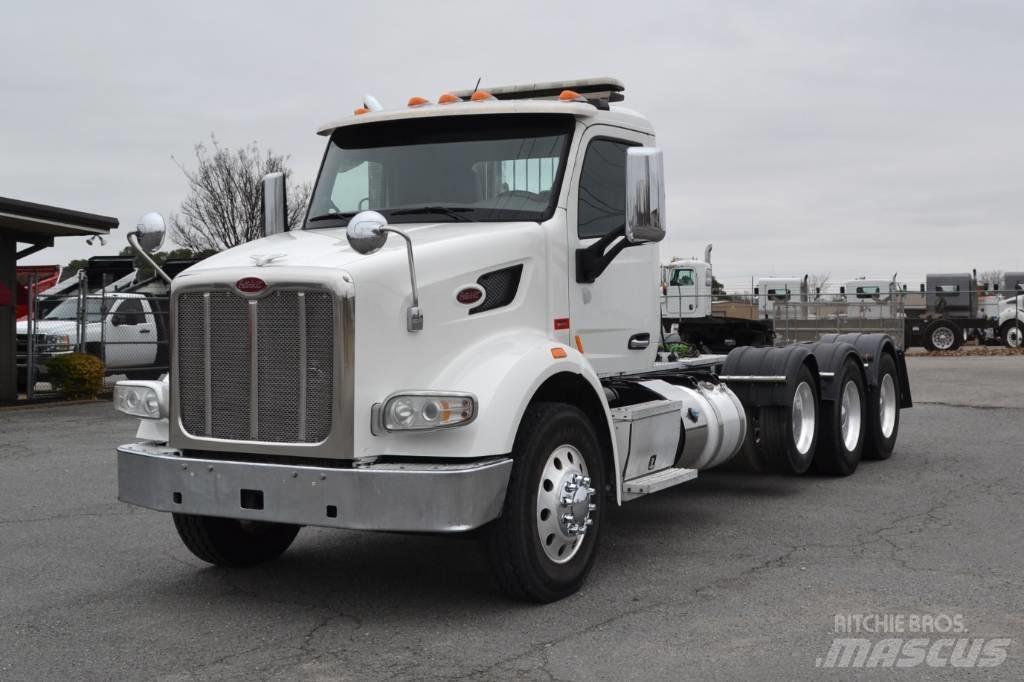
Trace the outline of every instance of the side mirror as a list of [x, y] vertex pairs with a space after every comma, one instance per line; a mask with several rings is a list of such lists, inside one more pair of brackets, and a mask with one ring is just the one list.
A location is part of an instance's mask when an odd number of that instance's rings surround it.
[[144, 215], [140, 219], [134, 234], [139, 244], [140, 248], [148, 254], [152, 254], [160, 249], [163, 243], [165, 237], [166, 231], [164, 220], [159, 213], [152, 212]]
[[625, 232], [627, 241], [632, 244], [637, 244], [661, 241], [665, 236], [665, 196], [663, 158], [661, 150], [653, 147], [631, 147], [627, 149], [626, 168], [626, 217]]
[[287, 216], [287, 203], [285, 177], [283, 171], [267, 174], [262, 181], [263, 189], [264, 237], [288, 231]]
[[381, 213], [372, 210], [358, 213], [349, 220], [346, 231], [347, 240], [354, 250], [365, 255], [379, 250], [387, 240], [387, 233], [383, 228], [387, 228], [387, 220]]

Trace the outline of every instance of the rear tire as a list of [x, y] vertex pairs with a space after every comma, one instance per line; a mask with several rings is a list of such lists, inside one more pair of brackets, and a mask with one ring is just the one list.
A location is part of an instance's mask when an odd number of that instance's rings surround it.
[[790, 382], [791, 390], [784, 405], [764, 408], [762, 412], [761, 427], [762, 441], [773, 470], [792, 475], [801, 475], [809, 469], [814, 458], [818, 437], [818, 414], [819, 396], [818, 385], [814, 375], [806, 365], [801, 365], [795, 380]]
[[[514, 598], [545, 603], [563, 598], [579, 590], [592, 566], [598, 549], [604, 485], [604, 460], [599, 440], [589, 420], [579, 408], [561, 403], [535, 403], [527, 409], [516, 437], [513, 449], [513, 466], [501, 516], [484, 529], [484, 539], [496, 578], [503, 591]], [[583, 525], [583, 532], [573, 535], [570, 526]], [[568, 506], [560, 501], [565, 495], [574, 500]], [[563, 521], [566, 516], [573, 517], [571, 522]]]
[[1019, 349], [1024, 347], [1024, 323], [1019, 320], [1010, 320], [1003, 325], [1000, 329], [1000, 336], [1006, 348]]
[[882, 353], [878, 361], [879, 365], [878, 384], [868, 393], [866, 405], [867, 426], [863, 458], [870, 460], [885, 460], [891, 456], [898, 436], [900, 422], [901, 386], [895, 361], [889, 353]]
[[864, 446], [866, 426], [865, 411], [867, 404], [864, 381], [856, 360], [849, 358], [837, 369], [833, 382], [836, 389], [835, 401], [821, 401], [821, 430], [820, 439], [814, 461], [814, 467], [817, 472], [837, 476], [848, 476], [855, 471], [860, 461]]
[[184, 544], [199, 559], [218, 566], [239, 568], [256, 565], [277, 558], [291, 545], [301, 527], [296, 525], [241, 520], [183, 514], [172, 514], [175, 526]]
[[929, 325], [925, 332], [925, 347], [931, 351], [938, 351], [942, 352], [958, 350], [962, 344], [963, 339], [963, 335], [960, 329], [951, 322], [943, 320], [938, 320]]
[[742, 473], [760, 474], [766, 471], [768, 467], [766, 454], [764, 448], [762, 429], [762, 408], [746, 408], [747, 429], [746, 435], [738, 453], [725, 466], [726, 470]]

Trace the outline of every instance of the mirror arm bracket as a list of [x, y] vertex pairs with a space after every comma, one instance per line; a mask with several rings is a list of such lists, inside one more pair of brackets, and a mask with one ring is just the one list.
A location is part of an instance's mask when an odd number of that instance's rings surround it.
[[419, 305], [419, 300], [412, 241], [408, 235], [401, 231], [393, 228], [385, 227], [381, 227], [377, 230], [384, 233], [392, 233], [398, 235], [405, 240], [407, 249], [407, 256], [410, 276], [412, 299], [411, 304], [407, 310], [407, 331], [412, 332], [421, 331], [423, 328], [423, 315]]
[[134, 251], [153, 268], [154, 272], [163, 279], [167, 284], [171, 284], [172, 280], [146, 251], [142, 248], [138, 242], [136, 233], [132, 232], [127, 238]]
[[[605, 235], [588, 247], [576, 249], [576, 283], [593, 284], [623, 249], [633, 246], [625, 237], [625, 224]], [[616, 239], [620, 240], [613, 244]]]

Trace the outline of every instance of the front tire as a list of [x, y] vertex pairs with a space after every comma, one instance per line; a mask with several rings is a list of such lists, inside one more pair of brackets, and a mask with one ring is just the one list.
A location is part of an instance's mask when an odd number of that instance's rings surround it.
[[867, 404], [864, 381], [855, 359], [848, 358], [838, 369], [833, 380], [836, 390], [836, 400], [821, 403], [822, 409], [821, 437], [814, 461], [815, 470], [821, 473], [838, 476], [848, 476], [856, 470], [862, 456], [866, 423], [864, 409]]
[[1005, 347], [1013, 349], [1019, 349], [1024, 347], [1024, 323], [1019, 320], [1010, 320], [1003, 325], [1000, 329], [1000, 335]]
[[291, 545], [301, 526], [294, 525], [182, 514], [172, 514], [175, 526], [184, 544], [199, 559], [218, 566], [237, 568], [257, 565], [277, 558]]
[[597, 553], [603, 504], [604, 470], [601, 446], [593, 427], [583, 412], [574, 406], [558, 403], [535, 403], [526, 410], [513, 447], [513, 466], [501, 516], [485, 528], [484, 538], [493, 570], [503, 591], [515, 598], [545, 603], [566, 597], [579, 589], [590, 570]]
[[928, 350], [941, 352], [958, 350], [962, 344], [963, 336], [961, 330], [949, 321], [939, 320], [932, 323], [926, 330], [926, 338], [925, 345]]

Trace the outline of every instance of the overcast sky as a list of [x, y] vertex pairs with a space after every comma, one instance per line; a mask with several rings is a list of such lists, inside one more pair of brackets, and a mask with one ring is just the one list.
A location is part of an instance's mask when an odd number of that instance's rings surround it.
[[757, 275], [832, 273], [832, 278], [895, 273], [913, 284], [926, 272], [1024, 268], [1024, 2], [825, 2], [528, 2], [220, 2], [174, 2], [6, 3], [0, 33], [0, 195], [115, 216], [123, 226], [102, 249], [71, 238], [22, 262], [60, 262], [118, 250], [143, 212], [175, 212], [187, 187], [171, 156], [189, 163], [193, 145], [212, 134], [231, 148], [252, 141], [289, 155], [297, 177], [312, 180], [326, 141], [314, 134], [319, 124], [351, 112], [367, 91], [391, 107], [416, 94], [433, 98], [445, 90], [471, 87], [480, 75], [484, 86], [606, 75], [625, 81], [627, 104], [650, 116], [667, 159], [669, 232], [662, 257], [697, 255], [712, 241], [717, 275], [733, 285]]

